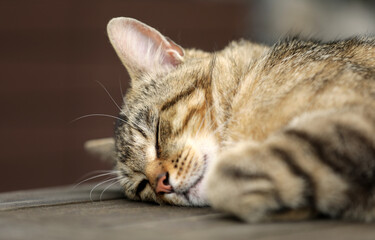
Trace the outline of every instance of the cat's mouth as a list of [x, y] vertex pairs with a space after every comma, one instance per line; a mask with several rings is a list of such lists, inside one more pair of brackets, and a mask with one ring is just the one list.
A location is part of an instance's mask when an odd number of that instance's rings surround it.
[[207, 163], [209, 159], [208, 155], [204, 153], [202, 160], [202, 169], [199, 174], [200, 175], [196, 174], [194, 182], [191, 183], [187, 189], [182, 190], [178, 191], [175, 187], [172, 192], [163, 195], [163, 200], [173, 205], [175, 204], [179, 205], [188, 206], [207, 206], [208, 204], [206, 199], [206, 195], [204, 189], [205, 176], [207, 172]]
[[191, 195], [194, 190], [201, 184], [204, 176], [204, 172], [197, 180], [188, 190], [181, 194], [186, 198], [186, 201], [187, 199], [190, 203], [191, 201], [189, 197], [189, 195]]

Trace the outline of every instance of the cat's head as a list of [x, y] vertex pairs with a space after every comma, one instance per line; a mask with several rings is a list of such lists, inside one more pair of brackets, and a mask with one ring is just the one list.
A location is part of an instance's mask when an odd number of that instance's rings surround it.
[[212, 67], [214, 58], [211, 54], [195, 50], [185, 50], [168, 38], [164, 36], [154, 29], [136, 20], [128, 18], [115, 18], [110, 21], [107, 28], [109, 38], [117, 54], [128, 71], [131, 78], [131, 86], [126, 95], [115, 129], [115, 141], [109, 141], [107, 148], [104, 140], [100, 145], [93, 144], [94, 148], [108, 152], [114, 149], [115, 154], [110, 153], [116, 160], [116, 167], [122, 180], [121, 184], [127, 197], [131, 199], [183, 205], [193, 205], [198, 206], [207, 205], [204, 187], [205, 177], [210, 163], [215, 157], [217, 150], [217, 138], [215, 134], [215, 120], [212, 111], [212, 91], [211, 87]]

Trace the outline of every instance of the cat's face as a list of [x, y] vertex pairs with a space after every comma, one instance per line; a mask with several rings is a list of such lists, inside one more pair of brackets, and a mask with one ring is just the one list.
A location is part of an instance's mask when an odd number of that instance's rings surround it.
[[126, 18], [115, 18], [108, 24], [108, 32], [111, 42], [120, 58], [126, 67], [132, 79], [132, 86], [127, 93], [124, 100], [124, 104], [115, 129], [115, 140], [117, 164], [116, 168], [120, 171], [121, 183], [124, 188], [126, 196], [131, 199], [183, 205], [191, 205], [200, 206], [207, 205], [204, 186], [206, 173], [217, 151], [217, 142], [215, 134], [215, 121], [212, 114], [212, 96], [210, 86], [210, 65], [212, 60], [209, 54], [192, 50], [187, 52], [155, 30], [135, 20]]

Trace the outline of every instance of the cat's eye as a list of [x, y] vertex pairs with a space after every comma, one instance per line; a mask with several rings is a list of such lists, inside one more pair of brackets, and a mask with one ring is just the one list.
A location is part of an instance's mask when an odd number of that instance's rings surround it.
[[138, 195], [144, 190], [148, 183], [148, 181], [149, 180], [145, 179], [141, 181], [138, 185], [136, 189], [136, 195]]
[[159, 134], [160, 122], [160, 118], [158, 118], [158, 120], [156, 128], [156, 134], [155, 139], [156, 137], [155, 146], [157, 157], [158, 158], [160, 157], [160, 153], [159, 138]]

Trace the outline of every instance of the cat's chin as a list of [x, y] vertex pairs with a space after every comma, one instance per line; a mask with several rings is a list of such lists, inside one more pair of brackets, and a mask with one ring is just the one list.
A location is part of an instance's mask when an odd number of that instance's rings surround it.
[[196, 181], [192, 187], [185, 192], [183, 193], [174, 193], [164, 196], [164, 200], [170, 204], [172, 205], [187, 206], [194, 206], [199, 207], [208, 206], [208, 203], [206, 195], [205, 188], [206, 174]]
[[204, 185], [205, 176], [202, 176], [193, 187], [191, 187], [187, 193], [185, 195], [189, 202], [189, 206], [208, 206], [208, 203], [205, 192]]
[[172, 197], [171, 196], [171, 201], [168, 202], [173, 205], [186, 206], [192, 206], [201, 207], [208, 206], [208, 202], [206, 196], [206, 195], [203, 191], [202, 187], [202, 183], [198, 183], [195, 187], [192, 188], [187, 192], [183, 194], [173, 194], [176, 196]]

